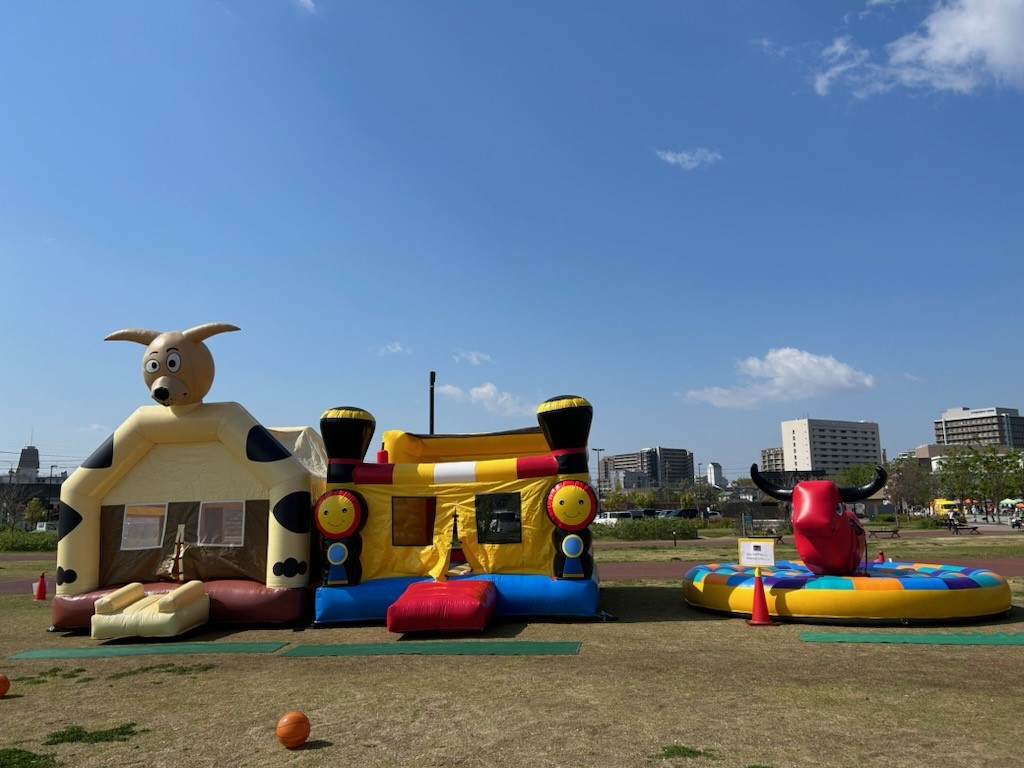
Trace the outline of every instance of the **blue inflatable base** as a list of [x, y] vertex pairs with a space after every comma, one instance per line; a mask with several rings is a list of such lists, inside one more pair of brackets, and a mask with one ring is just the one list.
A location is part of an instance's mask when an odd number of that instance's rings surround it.
[[[540, 575], [508, 574], [483, 574], [470, 576], [448, 577], [452, 581], [465, 580], [486, 580], [494, 582], [497, 592], [496, 617], [595, 617], [598, 613], [599, 586], [595, 577], [588, 579], [557, 579]], [[395, 577], [372, 580], [353, 586], [322, 586], [316, 589], [314, 607], [314, 624], [348, 623], [385, 620], [388, 607], [397, 600], [409, 585], [415, 582], [427, 581], [430, 577]]]

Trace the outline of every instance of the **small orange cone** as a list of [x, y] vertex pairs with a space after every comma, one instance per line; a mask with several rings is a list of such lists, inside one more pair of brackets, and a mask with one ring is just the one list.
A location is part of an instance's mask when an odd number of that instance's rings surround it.
[[874, 562], [877, 563], [881, 563], [885, 562], [885, 560], [884, 551], [880, 550], [878, 555]]
[[778, 623], [772, 620], [768, 611], [766, 599], [764, 591], [760, 568], [755, 568], [755, 578], [753, 600], [752, 613], [751, 618], [747, 621], [748, 625], [755, 626], [778, 626]]
[[34, 592], [34, 599], [37, 601], [45, 601], [47, 596], [46, 594], [47, 590], [45, 577], [45, 573], [40, 573], [40, 576]]

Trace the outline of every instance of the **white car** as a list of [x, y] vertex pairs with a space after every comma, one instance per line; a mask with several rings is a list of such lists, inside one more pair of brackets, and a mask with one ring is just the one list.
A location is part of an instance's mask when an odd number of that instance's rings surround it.
[[703, 519], [710, 522], [715, 521], [719, 521], [723, 519], [723, 515], [719, 512], [714, 510], [707, 510], [702, 516]]
[[629, 510], [627, 511], [605, 511], [599, 512], [595, 518], [594, 522], [599, 524], [612, 525], [616, 524], [620, 520], [640, 519], [644, 516], [641, 510]]

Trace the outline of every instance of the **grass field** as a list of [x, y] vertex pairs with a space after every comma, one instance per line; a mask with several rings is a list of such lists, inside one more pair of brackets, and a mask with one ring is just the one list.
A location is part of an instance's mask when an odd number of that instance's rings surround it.
[[[1016, 557], [1024, 556], [1024, 536], [986, 536], [960, 535], [929, 538], [873, 539], [868, 542], [867, 550], [872, 560], [881, 549], [886, 556], [901, 561], [942, 563], [955, 562], [957, 558]], [[674, 547], [670, 541], [653, 546], [597, 546], [594, 551], [596, 562], [659, 562], [673, 559], [706, 562], [735, 560], [737, 556], [737, 541], [732, 538], [723, 540], [709, 540], [689, 541]], [[775, 544], [776, 559], [792, 559], [798, 556], [791, 536], [785, 536], [783, 545]]]
[[[1023, 646], [937, 646], [806, 643], [798, 636], [807, 626], [751, 627], [741, 620], [702, 614], [683, 606], [678, 583], [648, 581], [602, 585], [603, 607], [620, 621], [495, 623], [482, 635], [468, 638], [582, 642], [576, 656], [392, 656], [289, 658], [274, 654], [179, 655], [62, 660], [13, 660], [8, 656], [29, 649], [97, 646], [90, 638], [47, 633], [50, 606], [25, 596], [0, 596], [0, 672], [12, 679], [11, 690], [0, 702], [0, 766], [343, 766], [573, 767], [577, 766], [858, 767], [868, 764], [929, 768], [1021, 765], [1021, 741], [1017, 724], [1024, 671]], [[411, 643], [375, 625], [326, 629], [205, 630], [186, 638], [197, 641], [275, 641], [288, 644]], [[304, 710], [313, 726], [305, 748], [287, 752], [273, 737], [277, 718], [290, 709]], [[1013, 579], [1015, 607], [1008, 617], [987, 624], [924, 630], [930, 632], [1024, 632], [1024, 579]], [[979, 544], [951, 542], [943, 561], [956, 561], [949, 548]], [[923, 631], [892, 628], [882, 632]]]

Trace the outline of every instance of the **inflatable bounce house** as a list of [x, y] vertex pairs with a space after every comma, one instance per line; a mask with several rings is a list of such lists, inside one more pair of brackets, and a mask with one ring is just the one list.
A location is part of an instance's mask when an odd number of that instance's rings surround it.
[[773, 618], [809, 622], [904, 624], [978, 620], [1003, 614], [1011, 608], [1011, 591], [1005, 578], [988, 570], [952, 565], [884, 561], [867, 562], [865, 534], [854, 513], [844, 506], [869, 497], [886, 485], [886, 472], [879, 466], [872, 480], [860, 487], [842, 488], [828, 480], [802, 481], [793, 488], [779, 488], [760, 475], [755, 464], [750, 471], [752, 481], [767, 495], [793, 505], [792, 522], [795, 545], [801, 560], [780, 562], [757, 569], [731, 562], [695, 565], [683, 578], [684, 598], [689, 605], [714, 611], [752, 616], [756, 603]]
[[346, 407], [325, 411], [320, 424], [328, 456], [327, 490], [315, 506], [315, 522], [323, 537], [324, 577], [315, 594], [314, 620], [317, 625], [384, 620], [392, 632], [481, 630], [492, 616], [594, 616], [598, 614], [598, 585], [591, 554], [590, 525], [597, 512], [597, 499], [588, 481], [587, 444], [592, 417], [592, 406], [582, 397], [564, 396], [545, 401], [537, 410], [539, 427], [509, 432], [474, 435], [419, 435], [398, 431], [385, 432], [377, 463], [363, 462], [375, 428], [374, 418], [363, 409]]
[[204, 340], [217, 333], [238, 330], [235, 326], [215, 322], [177, 333], [127, 328], [106, 338], [144, 344], [143, 377], [157, 405], [141, 407], [62, 484], [59, 515], [56, 592], [52, 607], [53, 629], [91, 629], [94, 638], [175, 636], [209, 620], [236, 623], [289, 623], [307, 620], [310, 611], [308, 586], [312, 567], [311, 504], [325, 489], [326, 457], [321, 439], [311, 428], [266, 430], [238, 403], [202, 403], [213, 382], [214, 362]]

